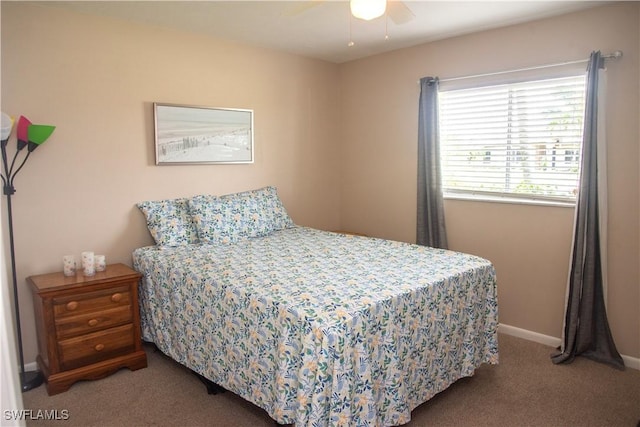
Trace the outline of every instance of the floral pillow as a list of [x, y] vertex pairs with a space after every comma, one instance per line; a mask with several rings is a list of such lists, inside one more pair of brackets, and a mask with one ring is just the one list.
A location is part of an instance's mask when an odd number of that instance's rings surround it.
[[184, 198], [155, 201], [146, 201], [137, 204], [137, 207], [142, 211], [145, 216], [148, 228], [157, 245], [164, 246], [179, 246], [188, 244], [199, 243], [197, 231], [189, 211], [188, 199]]
[[[294, 226], [294, 224], [283, 205], [277, 193], [277, 188], [269, 186], [267, 187], [242, 193], [238, 193], [238, 196], [254, 198], [261, 207], [261, 214], [270, 225], [270, 232]], [[233, 195], [221, 196], [233, 198], [237, 195]]]
[[281, 202], [274, 187], [267, 187], [260, 189], [217, 197], [208, 195], [196, 196], [189, 201], [189, 207], [200, 241], [208, 243], [231, 243], [248, 238], [263, 236], [277, 230], [290, 227], [294, 225]]

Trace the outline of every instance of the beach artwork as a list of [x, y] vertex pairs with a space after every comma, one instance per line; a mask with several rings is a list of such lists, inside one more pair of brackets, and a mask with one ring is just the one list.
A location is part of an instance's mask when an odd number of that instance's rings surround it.
[[175, 164], [222, 163], [253, 163], [253, 111], [249, 110], [185, 106], [179, 105], [154, 103], [156, 165]]

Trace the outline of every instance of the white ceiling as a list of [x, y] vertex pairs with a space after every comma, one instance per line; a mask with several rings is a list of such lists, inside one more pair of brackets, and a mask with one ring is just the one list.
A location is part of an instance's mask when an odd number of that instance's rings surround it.
[[[415, 17], [408, 22], [399, 25], [384, 17], [368, 22], [350, 17], [348, 2], [327, 0], [295, 1], [235, 1], [48, 1], [39, 3], [51, 7], [64, 7], [81, 13], [94, 14], [209, 35], [218, 38], [270, 48], [337, 63], [348, 61], [388, 51], [449, 37], [553, 16], [600, 5], [604, 1], [404, 1]], [[348, 47], [350, 39], [355, 43]], [[387, 32], [390, 39], [384, 39]]]

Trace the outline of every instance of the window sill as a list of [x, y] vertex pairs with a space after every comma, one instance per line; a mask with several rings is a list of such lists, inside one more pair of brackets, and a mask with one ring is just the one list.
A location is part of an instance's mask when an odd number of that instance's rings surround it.
[[525, 205], [559, 207], [570, 208], [575, 208], [575, 202], [570, 202], [554, 201], [539, 199], [525, 199], [495, 196], [467, 194], [446, 194], [442, 197], [446, 200], [455, 200], [470, 201], [494, 203], [501, 203], [523, 205]]

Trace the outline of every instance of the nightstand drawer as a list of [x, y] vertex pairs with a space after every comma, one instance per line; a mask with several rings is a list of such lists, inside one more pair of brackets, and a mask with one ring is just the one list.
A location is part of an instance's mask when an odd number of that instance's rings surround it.
[[131, 307], [127, 305], [105, 310], [72, 316], [63, 316], [56, 318], [55, 322], [56, 328], [56, 338], [61, 339], [68, 338], [82, 334], [94, 332], [131, 322], [132, 320], [132, 312]]
[[92, 292], [82, 293], [70, 296], [58, 297], [53, 298], [54, 317], [57, 319], [67, 316], [74, 316], [88, 312], [94, 312], [107, 309], [124, 306], [129, 306], [131, 302], [131, 298], [128, 285]]
[[68, 370], [105, 360], [132, 352], [135, 348], [134, 335], [134, 329], [132, 323], [102, 331], [60, 341], [58, 344], [61, 369]]

